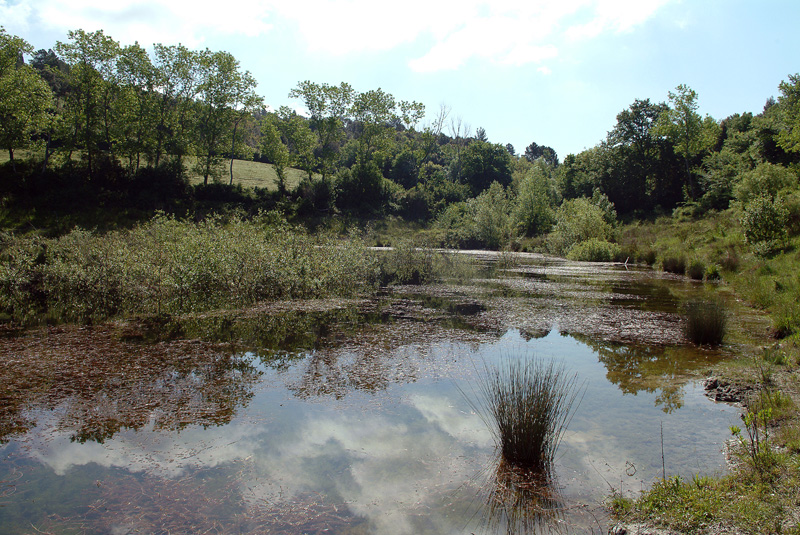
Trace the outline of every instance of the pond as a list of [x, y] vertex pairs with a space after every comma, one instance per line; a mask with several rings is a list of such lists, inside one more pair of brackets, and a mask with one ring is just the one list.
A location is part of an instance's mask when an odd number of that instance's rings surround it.
[[[704, 394], [701, 376], [738, 348], [697, 349], [682, 342], [680, 312], [683, 300], [710, 290], [697, 283], [630, 266], [571, 263], [531, 256], [515, 266], [483, 273], [476, 279], [426, 287], [397, 287], [374, 299], [271, 304], [258, 308], [182, 318], [159, 318], [89, 327], [55, 327], [5, 335], [0, 342], [0, 523], [3, 533], [387, 533], [606, 532], [608, 519], [601, 503], [613, 491], [633, 495], [663, 475], [719, 474], [725, 470], [723, 446], [738, 418], [738, 408], [712, 402]], [[551, 480], [534, 489], [513, 479], [498, 461], [492, 434], [475, 409], [477, 381], [485, 367], [503, 361], [532, 358], [558, 361], [577, 377], [583, 393], [557, 455]]]

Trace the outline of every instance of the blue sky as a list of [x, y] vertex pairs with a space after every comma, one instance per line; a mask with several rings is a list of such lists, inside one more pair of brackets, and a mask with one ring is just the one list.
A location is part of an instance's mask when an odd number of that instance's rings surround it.
[[678, 84], [685, 83], [699, 93], [700, 112], [720, 120], [735, 112], [760, 112], [767, 98], [779, 95], [778, 83], [800, 70], [800, 3], [796, 0], [565, 0], [551, 1], [413, 0], [386, 2], [375, 0], [228, 0], [224, 2], [204, 0], [0, 0], [0, 24], [10, 33], [24, 38], [36, 48], [50, 48], [71, 29], [102, 30], [124, 45], [137, 41], [148, 48], [155, 42], [231, 52], [259, 81], [258, 91], [272, 107], [301, 105], [286, 95], [301, 80], [332, 83], [347, 82], [360, 92], [380, 87], [399, 99], [423, 102], [429, 122], [443, 104], [474, 129], [483, 126], [491, 142], [512, 143], [519, 153], [531, 142], [552, 146], [561, 158], [598, 144], [615, 124], [615, 116], [638, 98], [661, 102]]

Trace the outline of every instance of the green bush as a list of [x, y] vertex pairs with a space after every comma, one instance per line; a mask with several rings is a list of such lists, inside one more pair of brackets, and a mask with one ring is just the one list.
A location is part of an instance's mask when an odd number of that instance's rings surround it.
[[451, 205], [438, 217], [434, 227], [439, 230], [445, 232], [446, 245], [450, 246], [498, 249], [510, 242], [513, 232], [511, 213], [512, 206], [505, 190], [499, 183], [494, 182], [488, 189], [475, 198], [465, 202]]
[[735, 188], [736, 199], [745, 204], [760, 196], [765, 195], [776, 197], [781, 191], [796, 188], [798, 183], [798, 177], [792, 170], [784, 166], [768, 163], [760, 163], [756, 168], [743, 174], [739, 183]]
[[766, 255], [784, 247], [788, 238], [787, 227], [789, 214], [782, 199], [772, 197], [766, 194], [761, 194], [753, 198], [744, 206], [741, 223], [747, 242], [751, 244], [757, 254]]
[[613, 225], [606, 220], [609, 214], [604, 208], [594, 204], [592, 200], [587, 198], [577, 198], [563, 202], [556, 213], [556, 224], [547, 239], [547, 247], [551, 253], [559, 255], [566, 255], [574, 245], [593, 238], [599, 241], [610, 241], [613, 234]]
[[595, 262], [610, 262], [619, 258], [621, 254], [621, 249], [619, 245], [595, 238], [591, 238], [587, 240], [576, 244], [572, 246], [567, 254], [567, 258], [571, 260]]

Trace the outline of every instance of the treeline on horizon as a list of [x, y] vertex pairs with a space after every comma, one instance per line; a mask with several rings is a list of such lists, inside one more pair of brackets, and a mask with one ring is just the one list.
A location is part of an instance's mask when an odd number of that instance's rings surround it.
[[[499, 247], [518, 237], [554, 236], [547, 241], [550, 251], [566, 255], [572, 246], [591, 238], [602, 243], [612, 241], [610, 230], [619, 218], [634, 221], [672, 212], [676, 207], [693, 216], [737, 206], [746, 212], [753, 203], [780, 205], [788, 222], [800, 220], [800, 76], [795, 74], [780, 82], [778, 99], [769, 98], [760, 114], [738, 113], [721, 120], [698, 114], [698, 94], [687, 85], [679, 85], [662, 104], [638, 99], [620, 113], [606, 138], [594, 147], [560, 159], [552, 148], [532, 142], [519, 155], [511, 144], [491, 143], [482, 127], [474, 131], [444, 105], [420, 128], [426, 109], [418, 102], [398, 100], [380, 89], [358, 92], [346, 83], [335, 85], [303, 81], [289, 92], [309, 110], [307, 118], [284, 106], [270, 112], [256, 92], [256, 81], [230, 53], [155, 44], [150, 53], [137, 44], [124, 47], [102, 32], [72, 31], [51, 49], [34, 51], [23, 39], [0, 30], [0, 146], [10, 157], [0, 168], [0, 193], [5, 211], [63, 213], [74, 211], [137, 210], [143, 216], [158, 209], [181, 216], [197, 216], [199, 209], [281, 210], [289, 220], [342, 216], [369, 220], [392, 215], [428, 223], [439, 230], [445, 245]], [[277, 187], [250, 191], [232, 185], [234, 158], [272, 163], [278, 178]], [[305, 177], [297, 186], [287, 184], [288, 168], [302, 169]], [[190, 186], [188, 174], [202, 177], [202, 184]]]

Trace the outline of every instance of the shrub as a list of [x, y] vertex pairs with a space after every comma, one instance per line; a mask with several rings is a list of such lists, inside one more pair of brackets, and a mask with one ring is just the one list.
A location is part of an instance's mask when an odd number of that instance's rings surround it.
[[546, 470], [551, 466], [561, 439], [572, 417], [574, 405], [580, 390], [577, 386], [577, 375], [569, 376], [563, 366], [534, 359], [526, 359], [512, 362], [507, 361], [495, 367], [486, 367], [479, 386], [481, 395], [478, 410], [490, 426], [503, 460], [514, 466], [535, 470]]
[[386, 285], [393, 282], [404, 284], [420, 284], [431, 281], [434, 277], [434, 264], [436, 252], [429, 248], [419, 248], [409, 241], [404, 241], [395, 245], [393, 249], [381, 257], [379, 264], [381, 284]]
[[782, 199], [763, 194], [753, 198], [745, 205], [741, 219], [741, 223], [747, 242], [753, 246], [755, 252], [760, 255], [767, 255], [783, 247], [788, 237], [787, 228], [789, 214]]
[[688, 303], [686, 307], [685, 330], [685, 335], [688, 340], [696, 344], [717, 346], [723, 342], [726, 328], [727, 317], [725, 308], [721, 300], [710, 300], [706, 301], [693, 301]]
[[621, 249], [619, 245], [595, 238], [590, 239], [576, 244], [572, 246], [567, 254], [567, 258], [571, 260], [595, 262], [610, 262], [618, 258], [621, 254]]
[[797, 186], [797, 176], [792, 170], [780, 165], [768, 163], [760, 163], [756, 168], [743, 174], [741, 180], [735, 188], [736, 199], [745, 204], [762, 195], [767, 195], [774, 198], [780, 192]]
[[706, 280], [713, 281], [721, 280], [721, 276], [719, 268], [716, 264], [711, 264], [706, 268], [705, 275]]
[[445, 240], [449, 246], [474, 247], [483, 247], [491, 249], [498, 249], [510, 241], [513, 229], [511, 215], [512, 206], [505, 190], [499, 183], [494, 182], [488, 189], [475, 198], [465, 202], [452, 204], [440, 215], [436, 222], [435, 227], [446, 232]]
[[606, 219], [609, 215], [607, 211], [593, 203], [592, 199], [584, 198], [577, 198], [563, 202], [556, 213], [556, 223], [547, 240], [547, 246], [551, 253], [565, 256], [575, 244], [594, 238], [601, 241], [609, 241], [613, 233], [613, 227]]

